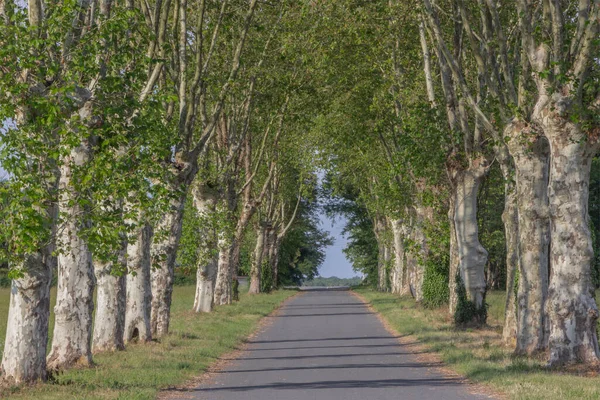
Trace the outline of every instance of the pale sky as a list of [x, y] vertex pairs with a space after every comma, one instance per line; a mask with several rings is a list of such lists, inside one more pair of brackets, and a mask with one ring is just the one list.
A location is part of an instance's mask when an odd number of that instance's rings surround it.
[[323, 264], [319, 269], [320, 276], [327, 277], [336, 276], [340, 278], [351, 278], [360, 275], [353, 271], [350, 263], [346, 258], [342, 251], [342, 250], [346, 245], [347, 240], [341, 233], [345, 224], [345, 218], [336, 216], [335, 223], [322, 213], [320, 216], [320, 224], [322, 229], [328, 231], [334, 239], [334, 244], [326, 249], [326, 258]]

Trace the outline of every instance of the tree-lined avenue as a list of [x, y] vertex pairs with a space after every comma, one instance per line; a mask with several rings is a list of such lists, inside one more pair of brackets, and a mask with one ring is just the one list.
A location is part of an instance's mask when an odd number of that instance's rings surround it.
[[470, 393], [471, 386], [455, 376], [445, 375], [432, 364], [419, 358], [419, 351], [409, 344], [401, 344], [397, 337], [388, 332], [376, 315], [360, 300], [348, 291], [323, 291], [306, 292], [292, 298], [270, 320], [266, 329], [250, 340], [247, 348], [220, 371], [214, 374], [206, 384], [178, 395], [168, 395], [181, 399], [214, 400], [388, 400], [396, 399], [411, 400], [425, 399], [438, 400], [466, 400], [491, 399], [487, 395]]

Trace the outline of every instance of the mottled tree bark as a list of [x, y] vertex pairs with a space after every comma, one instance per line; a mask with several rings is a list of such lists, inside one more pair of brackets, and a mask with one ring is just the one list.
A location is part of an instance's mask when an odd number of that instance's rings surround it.
[[214, 289], [217, 272], [217, 256], [213, 253], [216, 246], [216, 233], [213, 226], [212, 215], [215, 211], [216, 201], [216, 194], [212, 189], [205, 185], [195, 185], [192, 190], [193, 200], [199, 216], [204, 223], [201, 234], [199, 238], [201, 248], [198, 260], [196, 290], [193, 309], [197, 312], [212, 312], [214, 304]]
[[152, 239], [152, 227], [147, 224], [139, 228], [136, 240], [128, 244], [127, 251], [127, 263], [128, 267], [127, 284], [125, 325], [124, 332], [124, 342], [127, 343], [134, 340], [147, 341], [152, 340], [152, 334], [150, 321], [152, 296], [150, 280], [151, 259], [150, 250]]
[[487, 252], [479, 242], [477, 216], [477, 196], [481, 181], [487, 172], [487, 167], [484, 158], [478, 158], [471, 161], [470, 167], [458, 172], [454, 180], [456, 187], [456, 193], [454, 219], [454, 223], [456, 234], [456, 242], [459, 260], [459, 269], [467, 294], [467, 298], [479, 308], [484, 306], [483, 301], [486, 287], [484, 270], [487, 260]]
[[377, 271], [378, 277], [377, 286], [377, 290], [383, 292], [387, 291], [387, 271], [385, 261], [385, 225], [384, 219], [377, 215], [374, 219], [374, 225], [373, 229], [377, 240], [378, 248]]
[[460, 262], [456, 236], [456, 226], [454, 221], [456, 198], [456, 194], [453, 188], [451, 188], [451, 192], [449, 198], [449, 208], [448, 215], [450, 232], [449, 233], [450, 244], [449, 253], [449, 312], [452, 316], [456, 311], [458, 302], [457, 291], [457, 283], [456, 278], [459, 271]]
[[378, 239], [378, 254], [377, 269], [378, 277], [377, 286], [377, 290], [383, 292], [387, 291], [386, 280], [387, 282], [387, 273], [386, 273], [384, 256], [385, 250], [385, 246]]
[[404, 241], [403, 229], [402, 225], [404, 220], [396, 219], [391, 222], [394, 239], [394, 262], [391, 277], [391, 291], [395, 294], [401, 294], [404, 285], [405, 271], [404, 258], [405, 260]]
[[[406, 247], [405, 243], [403, 240], [404, 259], [403, 263], [402, 280], [400, 288], [400, 295], [407, 295], [411, 294], [410, 282], [411, 260], [411, 255], [410, 251]], [[410, 225], [406, 223], [402, 225], [402, 234], [404, 238], [410, 238], [411, 230]]]
[[263, 223], [259, 223], [259, 225], [256, 231], [257, 239], [251, 267], [250, 276], [250, 285], [248, 293], [251, 294], [256, 294], [260, 292], [260, 278], [263, 258], [265, 237], [265, 228]]
[[217, 261], [215, 257], [206, 262], [199, 263], [197, 271], [197, 278], [195, 298], [193, 308], [195, 312], [206, 312], [204, 313], [212, 312], [214, 304], [214, 288], [217, 271]]
[[426, 222], [432, 220], [433, 216], [431, 208], [418, 204], [414, 207], [415, 211], [415, 226], [412, 231], [413, 235], [413, 241], [417, 247], [415, 250], [418, 254], [416, 258], [417, 262], [413, 281], [415, 300], [419, 302], [423, 300], [423, 287], [425, 272], [425, 266], [429, 256], [430, 252], [425, 231], [424, 231]]
[[385, 271], [385, 291], [389, 291], [390, 289], [390, 273], [389, 273], [392, 260], [393, 252], [392, 248], [391, 247], [388, 243], [386, 243], [383, 248], [383, 267]]
[[279, 276], [278, 272], [279, 258], [280, 242], [276, 241], [271, 254], [272, 264], [273, 283], [272, 285], [273, 289], [277, 289], [279, 285]]
[[519, 243], [518, 224], [518, 216], [516, 196], [516, 185], [513, 178], [514, 168], [507, 168], [501, 162], [501, 167], [505, 182], [505, 204], [502, 219], [504, 225], [506, 248], [506, 287], [505, 314], [503, 330], [503, 341], [507, 344], [511, 344], [515, 342], [517, 328], [516, 305], [516, 279], [519, 263], [519, 258], [518, 247]]
[[227, 238], [227, 232], [221, 232], [219, 236], [218, 245], [219, 252], [218, 261], [218, 267], [214, 293], [214, 305], [220, 305], [231, 304], [232, 300], [232, 289], [230, 261], [230, 239]]
[[1, 380], [10, 384], [29, 383], [47, 379], [46, 360], [46, 353], [48, 338], [48, 326], [50, 311], [50, 287], [53, 265], [57, 261], [50, 253], [44, 251], [27, 257], [23, 266], [25, 272], [24, 277], [12, 280], [5, 344], [0, 369]]
[[155, 239], [152, 244], [152, 265], [155, 267], [151, 269], [152, 298], [151, 313], [151, 321], [152, 337], [157, 338], [167, 334], [168, 332], [170, 320], [170, 311], [173, 287], [174, 270], [177, 250], [179, 245], [182, 229], [183, 209], [185, 201], [185, 192], [187, 189], [187, 184], [183, 188], [183, 193], [179, 198], [172, 200], [169, 212], [163, 218], [158, 225], [156, 232]]
[[548, 289], [549, 218], [548, 211], [548, 165], [549, 149], [547, 140], [533, 127], [515, 120], [505, 128], [505, 136], [510, 138], [507, 144], [515, 163], [515, 172], [517, 196], [519, 248], [519, 279], [517, 303], [517, 317], [516, 354], [532, 354], [547, 349], [548, 323], [546, 316], [545, 307]]
[[123, 245], [118, 257], [119, 266], [116, 272], [112, 262], [95, 262], [95, 273], [97, 285], [96, 309], [92, 345], [92, 349], [94, 353], [105, 351], [124, 350], [124, 341], [123, 337], [124, 331], [126, 308], [126, 285], [127, 251], [127, 241], [123, 240]]
[[280, 243], [276, 227], [274, 225], [270, 225], [268, 228], [266, 233], [267, 237], [267, 250], [268, 248], [267, 256], [269, 261], [269, 265], [271, 269], [272, 283], [272, 289], [276, 289], [278, 286], [278, 265], [279, 247]]
[[479, 241], [479, 228], [477, 222], [477, 195], [483, 178], [488, 171], [484, 160], [480, 158], [472, 160], [470, 168], [462, 171], [457, 181], [456, 200], [454, 218], [454, 224], [456, 228], [456, 241], [460, 266], [460, 273], [467, 292], [467, 298], [474, 303], [476, 307], [483, 307], [483, 299], [485, 295], [485, 266], [488, 254]]
[[87, 163], [90, 156], [88, 142], [84, 141], [62, 160], [60, 167], [58, 215], [63, 219], [57, 233], [58, 265], [57, 297], [55, 310], [55, 322], [51, 349], [47, 361], [47, 367], [51, 370], [60, 370], [77, 363], [88, 365], [92, 364], [91, 342], [92, 332], [93, 296], [95, 280], [91, 254], [85, 240], [81, 235], [82, 230], [86, 228], [85, 214], [89, 211], [78, 201], [81, 194], [74, 190], [72, 178], [73, 167], [80, 167]]
[[551, 219], [551, 247], [550, 255], [551, 273], [548, 297], [548, 311], [550, 322], [550, 331], [549, 344], [551, 366], [574, 362], [598, 362], [599, 354], [596, 322], [598, 318], [598, 310], [594, 297], [594, 287], [592, 283], [591, 268], [593, 253], [588, 211], [590, 171], [592, 160], [599, 147], [600, 128], [596, 127], [594, 131], [586, 132], [570, 119], [569, 110], [571, 99], [556, 92], [547, 106], [541, 113], [541, 121], [544, 132], [550, 143], [550, 176], [548, 193]]

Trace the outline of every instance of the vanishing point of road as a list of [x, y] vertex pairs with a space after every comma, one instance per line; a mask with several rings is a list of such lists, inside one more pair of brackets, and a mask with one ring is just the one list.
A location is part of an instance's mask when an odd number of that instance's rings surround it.
[[286, 303], [264, 331], [251, 339], [246, 349], [235, 359], [203, 385], [177, 395], [181, 399], [224, 400], [427, 400], [491, 399], [487, 395], [473, 393], [473, 387], [456, 378], [444, 374], [433, 365], [421, 360], [413, 346], [401, 344], [396, 337], [388, 332], [375, 314], [368, 309], [366, 305], [348, 291], [309, 291], [298, 295]]

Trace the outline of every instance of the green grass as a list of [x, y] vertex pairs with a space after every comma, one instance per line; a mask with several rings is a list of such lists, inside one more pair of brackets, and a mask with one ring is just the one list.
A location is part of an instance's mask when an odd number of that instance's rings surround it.
[[[95, 355], [94, 360], [96, 365], [91, 368], [69, 370], [55, 378], [55, 382], [37, 385], [25, 388], [13, 388], [0, 393], [0, 399], [8, 395], [10, 399], [135, 399], [154, 399], [159, 389], [183, 384], [187, 380], [202, 373], [222, 355], [235, 349], [257, 328], [259, 320], [270, 313], [285, 299], [296, 292], [290, 291], [278, 291], [271, 294], [264, 294], [252, 296], [242, 294], [240, 301], [232, 305], [218, 307], [213, 314], [197, 314], [191, 311], [195, 288], [191, 286], [175, 287], [172, 309], [171, 333], [159, 342], [129, 345], [126, 351]], [[1, 289], [0, 294], [0, 341], [4, 343], [8, 305], [8, 289]]]
[[512, 356], [512, 349], [502, 345], [501, 334], [504, 311], [504, 292], [490, 292], [487, 297], [489, 327], [477, 330], [473, 329], [459, 330], [453, 327], [449, 316], [445, 309], [434, 310], [426, 309], [416, 304], [412, 298], [403, 298], [387, 293], [381, 293], [366, 289], [354, 289], [361, 295], [382, 315], [397, 332], [403, 335], [413, 335], [430, 351], [438, 353], [447, 366], [474, 382], [481, 383], [506, 394], [509, 398], [522, 400], [581, 399], [600, 399], [600, 379], [595, 372], [576, 371], [568, 373], [564, 371], [550, 371], [544, 368], [545, 359], [532, 359]]

